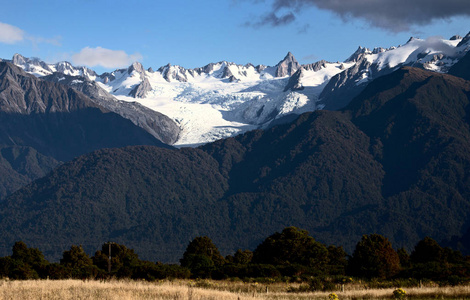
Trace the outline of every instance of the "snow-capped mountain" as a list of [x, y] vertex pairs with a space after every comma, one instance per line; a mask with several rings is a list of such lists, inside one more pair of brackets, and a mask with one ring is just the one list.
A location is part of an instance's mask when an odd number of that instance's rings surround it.
[[271, 67], [261, 65], [255, 66], [251, 64], [241, 65], [225, 61], [209, 64], [201, 68], [189, 69], [169, 64], [159, 68], [155, 71], [151, 68], [145, 69], [141, 63], [136, 62], [128, 68], [98, 75], [93, 71], [84, 67], [74, 67], [66, 62], [47, 64], [37, 59], [28, 59], [18, 55], [13, 56], [13, 62], [28, 72], [38, 76], [44, 76], [57, 72], [73, 76], [82, 76], [97, 83], [101, 88], [121, 101], [137, 102], [174, 120], [180, 127], [181, 131], [174, 145], [196, 145], [239, 134], [255, 128], [264, 128], [288, 115], [297, 114], [318, 109], [338, 109], [343, 107], [373, 79], [390, 73], [403, 66], [413, 66], [444, 73], [462, 57], [470, 49], [470, 34], [464, 38], [455, 36], [448, 40], [436, 37], [425, 39], [412, 38], [405, 44], [397, 47], [368, 49], [361, 47], [343, 62], [331, 62], [321, 61], [301, 66], [290, 52], [276, 65]]
[[369, 82], [376, 78], [390, 73], [403, 66], [412, 66], [442, 73], [446, 73], [470, 48], [470, 33], [463, 39], [459, 36], [455, 36], [448, 40], [440, 38], [433, 37], [426, 39], [410, 38], [406, 44], [396, 47], [386, 48], [376, 48], [372, 50], [363, 47], [359, 47], [355, 53], [344, 62], [349, 63], [353, 62], [355, 64], [343, 72], [333, 77], [325, 87], [320, 96], [320, 101], [319, 105], [327, 109], [338, 109], [343, 107], [349, 103], [352, 99], [362, 91]]

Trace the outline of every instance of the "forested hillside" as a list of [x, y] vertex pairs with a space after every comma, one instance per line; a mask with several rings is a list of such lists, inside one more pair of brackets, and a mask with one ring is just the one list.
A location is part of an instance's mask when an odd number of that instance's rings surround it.
[[9, 197], [1, 204], [0, 223], [4, 249], [19, 239], [32, 246], [39, 246], [48, 258], [59, 259], [60, 251], [72, 244], [81, 244], [90, 253], [106, 240], [121, 243], [134, 249], [145, 259], [175, 262], [182, 254], [189, 240], [202, 235], [210, 236], [224, 255], [239, 248], [254, 249], [264, 237], [285, 227], [296, 226], [307, 229], [316, 240], [326, 244], [334, 243], [344, 246], [349, 254], [363, 234], [377, 233], [386, 235], [395, 246], [410, 248], [426, 235], [439, 241], [464, 234], [469, 226], [469, 172], [470, 158], [469, 101], [470, 82], [456, 77], [410, 68], [404, 68], [373, 81], [344, 111], [318, 111], [302, 115], [292, 123], [274, 127], [265, 131], [253, 131], [237, 137], [218, 141], [195, 149], [170, 150], [147, 146], [100, 150], [78, 158]]

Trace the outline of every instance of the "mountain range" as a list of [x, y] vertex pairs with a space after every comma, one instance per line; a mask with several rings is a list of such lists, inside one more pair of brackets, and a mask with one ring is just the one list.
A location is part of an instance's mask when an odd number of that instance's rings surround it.
[[441, 73], [445, 73], [466, 54], [470, 47], [470, 34], [463, 38], [458, 36], [447, 39], [433, 37], [426, 39], [411, 38], [404, 44], [396, 47], [368, 49], [361, 46], [344, 62], [329, 62], [322, 60], [314, 63], [301, 65], [290, 52], [275, 66], [256, 65], [251, 64], [241, 65], [225, 61], [209, 64], [203, 67], [191, 69], [169, 64], [154, 70], [150, 68], [145, 69], [138, 61], [127, 68], [99, 75], [89, 68], [73, 66], [67, 62], [48, 64], [38, 59], [28, 59], [16, 53], [10, 62], [39, 77], [63, 83], [83, 91], [79, 84], [94, 85], [92, 94], [101, 96], [92, 98], [108, 109], [127, 118], [165, 143], [180, 147], [187, 145], [194, 146], [243, 133], [250, 130], [268, 128], [273, 125], [292, 120], [301, 113], [322, 109], [336, 110], [344, 107], [374, 79], [390, 73], [403, 66], [412, 66]]
[[470, 213], [470, 133], [469, 102], [470, 82], [454, 76], [411, 67], [403, 67], [387, 75], [375, 79], [343, 109], [338, 111], [321, 110], [302, 114], [293, 122], [224, 139], [196, 148], [171, 149], [149, 146], [136, 146], [99, 150], [63, 164], [44, 177], [14, 193], [0, 203], [0, 227], [2, 231], [2, 250], [20, 239], [33, 246], [40, 246], [48, 258], [57, 259], [71, 243], [80, 244], [91, 254], [105, 241], [115, 241], [134, 249], [142, 258], [173, 262], [180, 258], [188, 242], [196, 236], [208, 235], [225, 255], [239, 249], [254, 249], [265, 236], [291, 225], [307, 229], [315, 238], [323, 243], [341, 245], [350, 253], [361, 235], [373, 232], [386, 235], [395, 246], [409, 249], [426, 235], [438, 240], [452, 239], [457, 243], [469, 227]]
[[223, 254], [230, 254], [239, 248], [253, 249], [267, 236], [288, 226], [304, 227], [320, 242], [344, 246], [349, 253], [363, 234], [378, 233], [386, 235], [395, 246], [409, 249], [426, 235], [470, 254], [467, 238], [470, 231], [469, 199], [470, 131], [470, 71], [469, 36], [448, 39], [411, 39], [400, 47], [368, 49], [361, 47], [345, 61], [333, 63], [323, 61], [301, 66], [290, 52], [274, 67], [235, 64], [227, 62], [213, 63], [197, 69], [168, 65], [153, 71], [136, 62], [127, 68], [99, 75], [86, 67], [75, 67], [66, 62], [51, 64], [17, 55], [0, 63], [0, 224], [2, 233], [1, 254], [8, 255], [12, 244], [19, 239], [42, 250], [49, 259], [57, 260], [71, 244], [82, 244], [88, 253], [93, 253], [103, 242], [114, 241], [134, 249], [144, 259], [177, 262], [191, 238], [204, 235], [211, 237]]

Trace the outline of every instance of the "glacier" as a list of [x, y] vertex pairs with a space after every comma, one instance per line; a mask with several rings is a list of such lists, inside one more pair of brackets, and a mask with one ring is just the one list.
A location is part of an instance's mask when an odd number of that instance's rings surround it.
[[241, 65], [225, 61], [209, 64], [201, 68], [191, 69], [169, 64], [159, 68], [155, 71], [151, 68], [146, 69], [138, 61], [126, 69], [121, 69], [99, 75], [87, 67], [75, 67], [67, 62], [48, 64], [36, 58], [26, 58], [17, 53], [11, 61], [31, 74], [40, 77], [56, 73], [77, 77], [75, 83], [79, 83], [81, 77], [94, 82], [105, 92], [122, 102], [138, 103], [152, 110], [165, 115], [175, 121], [181, 130], [176, 141], [171, 143], [176, 147], [195, 146], [237, 135], [253, 129], [266, 128], [288, 116], [330, 107], [337, 109], [346, 104], [372, 80], [403, 66], [413, 66], [444, 73], [469, 50], [470, 34], [465, 37], [455, 37], [448, 39], [433, 37], [427, 39], [411, 38], [407, 43], [395, 47], [370, 49], [361, 47], [343, 62], [333, 62], [321, 61], [301, 66], [290, 51], [276, 66], [251, 65]]

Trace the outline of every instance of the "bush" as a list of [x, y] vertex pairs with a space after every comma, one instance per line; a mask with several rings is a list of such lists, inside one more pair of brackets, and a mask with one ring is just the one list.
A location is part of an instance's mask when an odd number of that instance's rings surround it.
[[393, 291], [393, 295], [395, 299], [404, 299], [406, 296], [406, 291], [401, 288], [399, 288]]

